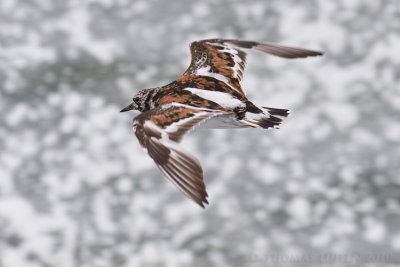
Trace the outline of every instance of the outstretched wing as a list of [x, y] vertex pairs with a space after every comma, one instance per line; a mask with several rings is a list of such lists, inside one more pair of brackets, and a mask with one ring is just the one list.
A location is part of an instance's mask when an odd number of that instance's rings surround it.
[[208, 204], [206, 188], [203, 179], [203, 172], [199, 161], [191, 155], [178, 148], [177, 144], [182, 138], [187, 133], [195, 126], [208, 119], [219, 114], [212, 111], [193, 108], [185, 105], [173, 103], [161, 106], [146, 112], [142, 113], [135, 118], [133, 122], [133, 129], [141, 145], [147, 152], [162, 172], [184, 193], [203, 208], [204, 204]]
[[241, 49], [254, 49], [266, 53], [285, 58], [298, 58], [322, 55], [322, 52], [299, 48], [290, 47], [269, 43], [262, 43], [251, 41], [220, 39], [207, 39], [209, 40], [204, 40], [192, 42], [190, 46], [191, 54], [191, 63], [187, 70], [184, 72], [183, 76], [188, 75], [196, 75], [212, 77], [217, 79], [226, 83], [239, 93], [244, 96], [245, 94], [241, 87], [241, 82], [245, 68], [246, 62], [246, 53]]

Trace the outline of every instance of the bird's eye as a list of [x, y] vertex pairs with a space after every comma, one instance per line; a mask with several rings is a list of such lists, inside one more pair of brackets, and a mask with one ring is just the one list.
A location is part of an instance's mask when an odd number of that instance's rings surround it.
[[139, 98], [135, 97], [133, 99], [133, 103], [134, 101], [137, 105], [139, 102]]

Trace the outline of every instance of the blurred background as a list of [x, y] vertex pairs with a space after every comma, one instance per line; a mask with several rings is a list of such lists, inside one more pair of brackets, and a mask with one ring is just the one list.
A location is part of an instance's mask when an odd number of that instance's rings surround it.
[[[400, 2], [396, 0], [367, 1], [277, 0], [226, 1], [222, 0], [189, 1], [133, 0], [52, 1], [48, 0], [0, 0], [0, 267], [47, 266], [307, 266], [399, 266], [400, 259]], [[131, 120], [137, 113], [118, 113], [139, 89], [163, 85], [173, 80], [185, 70], [190, 61], [188, 45], [193, 40], [216, 37], [268, 41], [326, 51], [325, 57], [289, 60], [250, 52], [244, 86], [250, 99], [261, 105], [291, 109], [291, 115], [280, 130], [197, 130], [184, 139], [183, 146], [202, 161], [211, 204], [204, 210], [186, 198], [163, 176], [139, 145], [131, 129]]]

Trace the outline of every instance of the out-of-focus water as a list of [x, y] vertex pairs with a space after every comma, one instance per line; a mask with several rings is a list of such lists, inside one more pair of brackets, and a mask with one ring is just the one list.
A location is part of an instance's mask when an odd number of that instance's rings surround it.
[[[368, 1], [277, 0], [267, 1], [162, 1], [94, 0], [90, 1], [0, 0], [0, 267], [52, 266], [323, 266], [399, 266], [400, 260], [400, 5], [398, 0]], [[288, 60], [250, 53], [244, 86], [251, 100], [262, 105], [291, 109], [292, 115], [279, 130], [266, 131], [253, 129], [194, 131], [182, 144], [202, 161], [209, 193], [210, 206], [203, 210], [189, 200], [167, 181], [140, 147], [131, 130], [131, 120], [135, 114], [118, 112], [130, 102], [131, 96], [140, 89], [162, 85], [176, 78], [190, 62], [188, 43], [195, 39], [222, 37], [272, 41], [326, 51], [324, 58]]]

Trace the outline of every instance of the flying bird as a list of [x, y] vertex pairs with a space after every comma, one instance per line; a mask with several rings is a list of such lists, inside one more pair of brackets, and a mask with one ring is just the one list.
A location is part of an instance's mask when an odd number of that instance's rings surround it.
[[241, 84], [246, 64], [246, 49], [251, 49], [288, 59], [322, 55], [322, 52], [299, 48], [289, 47], [271, 43], [263, 43], [251, 41], [223, 39], [208, 39], [190, 43], [191, 62], [186, 71], [174, 81], [164, 86], [142, 90], [133, 96], [133, 102], [120, 111], [139, 110], [141, 113], [133, 119], [133, 130], [140, 144], [168, 179], [173, 183], [187, 196], [203, 208], [208, 202], [208, 196], [203, 178], [203, 171], [199, 161], [195, 157], [181, 149], [178, 144], [187, 133], [199, 125], [209, 128], [276, 128], [289, 113], [287, 109], [274, 108], [256, 105], [247, 98]]

